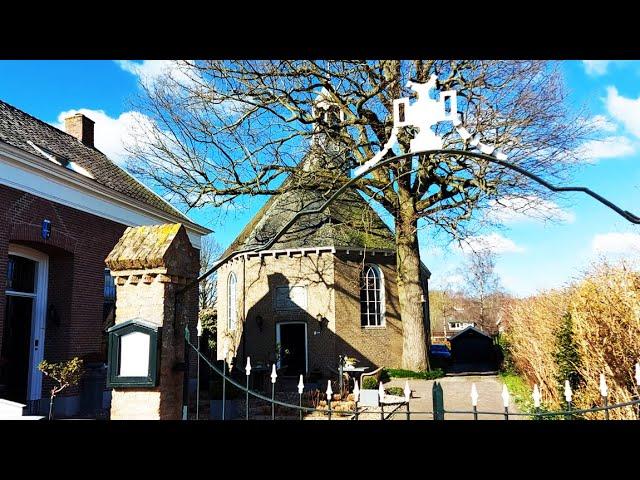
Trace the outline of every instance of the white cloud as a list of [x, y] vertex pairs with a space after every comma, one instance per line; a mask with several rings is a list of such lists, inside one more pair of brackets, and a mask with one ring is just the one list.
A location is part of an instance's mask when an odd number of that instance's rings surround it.
[[594, 116], [587, 121], [596, 129], [603, 132], [612, 133], [617, 130], [617, 125], [611, 121], [608, 117], [599, 114]]
[[190, 67], [173, 60], [145, 60], [141, 62], [137, 62], [129, 60], [117, 60], [116, 63], [125, 71], [137, 76], [142, 83], [146, 85], [153, 85], [157, 80], [166, 75], [181, 83], [188, 83], [192, 82], [190, 74]]
[[570, 211], [564, 210], [555, 203], [536, 196], [525, 196], [521, 197], [513, 196], [505, 196], [497, 200], [491, 200], [489, 209], [487, 213], [488, 218], [503, 223], [512, 223], [530, 220], [536, 221], [553, 220], [567, 223], [571, 223], [575, 221], [575, 214]]
[[588, 162], [593, 162], [599, 159], [620, 157], [633, 154], [636, 150], [636, 146], [629, 138], [622, 136], [610, 136], [603, 139], [595, 140], [590, 140], [586, 142], [577, 149], [576, 154], [578, 159]]
[[587, 74], [593, 76], [598, 76], [606, 74], [608, 67], [611, 62], [610, 60], [583, 60], [583, 65]]
[[95, 122], [94, 131], [95, 140], [94, 140], [96, 148], [102, 152], [115, 162], [123, 166], [127, 155], [124, 145], [131, 140], [133, 132], [137, 130], [141, 125], [151, 125], [151, 120], [139, 112], [133, 111], [123, 112], [118, 118], [112, 118], [102, 110], [94, 110], [82, 108], [60, 112], [57, 119], [59, 121], [54, 126], [64, 131], [64, 119], [69, 116], [80, 113], [86, 116]]
[[487, 250], [496, 253], [518, 253], [526, 251], [523, 247], [517, 245], [514, 241], [503, 236], [497, 233], [490, 233], [492, 234], [473, 236], [468, 238], [460, 242], [459, 249], [461, 249], [463, 253], [469, 253]]
[[620, 96], [615, 86], [609, 86], [607, 89], [607, 96], [605, 100], [606, 107], [610, 115], [618, 121], [623, 124], [626, 129], [635, 136], [640, 138], [640, 98], [634, 99]]
[[640, 253], [640, 234], [632, 233], [626, 233], [610, 232], [612, 233], [599, 234], [595, 235], [592, 241], [592, 250], [596, 253], [631, 254], [636, 254]]

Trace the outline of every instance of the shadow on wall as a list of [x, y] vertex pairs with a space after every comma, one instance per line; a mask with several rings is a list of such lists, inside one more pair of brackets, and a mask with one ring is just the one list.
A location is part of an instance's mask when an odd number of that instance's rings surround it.
[[[244, 384], [246, 357], [251, 357], [252, 372], [251, 376], [252, 386], [258, 390], [270, 392], [270, 377], [272, 366], [275, 362], [280, 382], [287, 377], [295, 378], [296, 382], [300, 374], [304, 375], [305, 383], [337, 378], [339, 355], [353, 357], [358, 360], [357, 366], [369, 367], [369, 372], [379, 366], [373, 359], [331, 329], [327, 318], [322, 317], [322, 321], [309, 313], [309, 306], [315, 300], [310, 297], [314, 294], [312, 282], [308, 287], [307, 298], [296, 290], [290, 279], [281, 273], [267, 274], [268, 292], [254, 302], [248, 311], [242, 329], [234, 340], [238, 348], [232, 360], [231, 374]], [[335, 291], [349, 296], [349, 300], [359, 302], [359, 291], [354, 292], [339, 286]], [[352, 320], [360, 328], [360, 315]], [[323, 275], [318, 275], [319, 279], [325, 279]], [[334, 287], [321, 280], [328, 287]], [[390, 329], [398, 326], [388, 325]], [[285, 294], [294, 291], [291, 295]]]

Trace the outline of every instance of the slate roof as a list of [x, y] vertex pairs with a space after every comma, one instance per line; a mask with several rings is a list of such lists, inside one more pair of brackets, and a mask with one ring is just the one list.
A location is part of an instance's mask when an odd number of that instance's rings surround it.
[[[194, 224], [190, 219], [162, 199], [115, 164], [105, 155], [97, 149], [86, 146], [73, 136], [58, 129], [0, 100], [0, 141], [21, 149], [29, 153], [47, 159], [27, 142], [30, 141], [36, 145], [75, 163], [90, 173], [94, 179], [83, 176], [87, 182], [96, 182], [117, 192], [183, 220], [190, 224]], [[52, 168], [66, 168], [52, 163]]]
[[[282, 249], [321, 247], [363, 248], [385, 250], [395, 250], [394, 234], [367, 202], [356, 191], [346, 191], [321, 213], [300, 217], [270, 249]], [[272, 196], [245, 227], [224, 253], [223, 257], [234, 251], [258, 247], [267, 243], [298, 212], [304, 209], [311, 209], [320, 207], [330, 195], [326, 190], [292, 189], [278, 195]]]

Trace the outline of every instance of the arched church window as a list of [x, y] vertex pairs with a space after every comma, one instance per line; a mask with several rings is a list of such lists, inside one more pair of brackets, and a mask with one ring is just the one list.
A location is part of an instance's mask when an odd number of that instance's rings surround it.
[[361, 273], [360, 284], [361, 323], [362, 327], [384, 326], [384, 307], [385, 303], [384, 294], [384, 280], [382, 272], [378, 266], [374, 265], [365, 265]]
[[235, 330], [237, 322], [237, 279], [235, 273], [231, 272], [228, 277], [227, 290], [227, 326], [228, 330]]

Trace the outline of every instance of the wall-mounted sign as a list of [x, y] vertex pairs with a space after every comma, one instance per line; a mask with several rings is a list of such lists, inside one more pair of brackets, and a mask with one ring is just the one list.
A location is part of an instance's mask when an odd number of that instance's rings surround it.
[[307, 310], [307, 290], [306, 286], [282, 286], [280, 287], [276, 287], [275, 292], [275, 308], [278, 310], [296, 310], [298, 309]]
[[41, 232], [41, 234], [42, 238], [46, 240], [50, 238], [51, 232], [51, 221], [47, 219], [46, 219], [42, 221]]
[[108, 387], [153, 387], [157, 386], [158, 357], [160, 333], [160, 327], [139, 319], [134, 319], [123, 323], [115, 325], [107, 330], [109, 335], [108, 374]]

